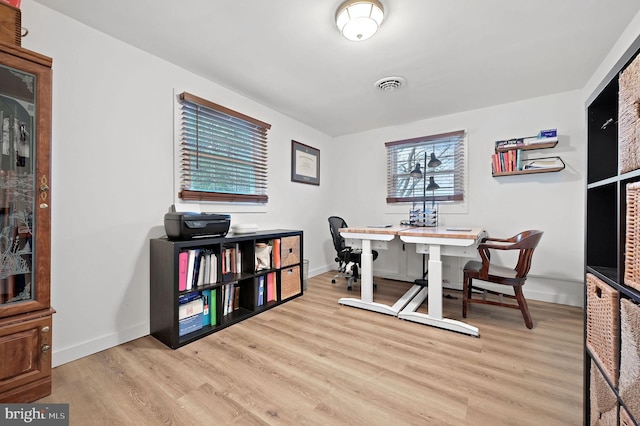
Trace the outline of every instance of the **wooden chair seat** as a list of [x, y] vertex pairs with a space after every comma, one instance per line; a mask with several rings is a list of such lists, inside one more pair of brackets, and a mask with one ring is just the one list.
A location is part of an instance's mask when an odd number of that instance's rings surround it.
[[[533, 328], [533, 322], [522, 289], [531, 266], [532, 255], [544, 232], [535, 230], [528, 230], [506, 239], [492, 238], [488, 237], [482, 240], [478, 247], [479, 253], [482, 261], [469, 261], [464, 268], [463, 291], [463, 318], [467, 317], [468, 304], [473, 303], [484, 304], [519, 309], [522, 313], [527, 328]], [[474, 288], [473, 279], [513, 287], [513, 294], [499, 292], [476, 286], [484, 292], [499, 295], [500, 301], [488, 300], [483, 296], [481, 299], [473, 298]], [[509, 268], [491, 263], [491, 250], [519, 250], [519, 256], [515, 268]], [[515, 299], [517, 303], [505, 303], [502, 298]]]

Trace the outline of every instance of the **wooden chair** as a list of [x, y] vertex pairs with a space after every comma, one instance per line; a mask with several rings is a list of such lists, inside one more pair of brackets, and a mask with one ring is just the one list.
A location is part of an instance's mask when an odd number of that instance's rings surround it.
[[[464, 268], [463, 297], [463, 317], [467, 318], [467, 304], [472, 303], [487, 304], [518, 309], [521, 310], [526, 326], [530, 329], [534, 326], [522, 289], [531, 266], [532, 255], [542, 236], [544, 231], [528, 230], [507, 239], [484, 238], [478, 246], [478, 250], [482, 261], [469, 261]], [[500, 295], [499, 301], [487, 300], [484, 293], [481, 299], [473, 297], [473, 281], [475, 279], [513, 287], [514, 295], [489, 290], [482, 288], [483, 292]], [[495, 265], [491, 263], [491, 250], [519, 250], [518, 260], [514, 269]], [[503, 297], [516, 299], [517, 303], [504, 303]]]

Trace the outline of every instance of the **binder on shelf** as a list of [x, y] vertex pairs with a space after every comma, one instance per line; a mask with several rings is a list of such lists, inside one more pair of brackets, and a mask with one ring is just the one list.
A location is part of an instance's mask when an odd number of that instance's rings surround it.
[[195, 265], [195, 261], [197, 254], [200, 251], [196, 249], [189, 249], [188, 262], [187, 277], [186, 286], [186, 290], [191, 290], [193, 282], [194, 271]]
[[206, 264], [206, 258], [205, 254], [201, 254], [200, 257], [200, 267], [199, 267], [197, 279], [196, 286], [199, 287], [203, 286], [205, 282], [204, 280], [205, 274]]
[[217, 325], [217, 289], [212, 289], [210, 292], [210, 303], [209, 307], [210, 313], [210, 325], [213, 326]]
[[180, 320], [199, 314], [203, 314], [203, 299], [201, 294], [197, 292], [197, 296], [196, 298], [185, 303], [179, 304], [179, 320]]
[[211, 264], [210, 252], [209, 250], [205, 250], [203, 257], [205, 267], [204, 268], [204, 272], [202, 282], [203, 280], [203, 284], [209, 284], [210, 282], [209, 278], [210, 276], [210, 262]]
[[178, 291], [186, 291], [187, 280], [188, 264], [189, 255], [187, 251], [183, 251], [179, 253], [179, 280]]
[[265, 276], [261, 274], [258, 278], [258, 295], [257, 306], [261, 306], [264, 304], [265, 288]]
[[179, 320], [179, 333], [178, 333], [180, 337], [192, 332], [202, 329], [202, 318], [203, 314], [201, 313]]
[[281, 244], [280, 239], [274, 239], [273, 242], [273, 268], [278, 269], [281, 267]]
[[274, 272], [270, 272], [267, 276], [267, 302], [274, 301], [276, 300], [276, 273]]
[[211, 296], [211, 290], [202, 290], [203, 313], [202, 323], [204, 327], [205, 326], [209, 325], [211, 321], [211, 303], [212, 305]]
[[218, 263], [217, 262], [217, 258], [216, 254], [212, 253], [210, 253], [210, 268], [209, 283], [214, 283], [218, 282], [217, 267]]
[[233, 310], [238, 310], [240, 306], [240, 286], [236, 283], [234, 286], [233, 297], [234, 295], [233, 302]]
[[234, 269], [236, 273], [241, 273], [242, 271], [242, 255], [239, 242], [238, 244], [236, 242], [234, 252], [235, 250], [235, 267]]
[[194, 249], [195, 253], [194, 266], [193, 271], [192, 284], [192, 288], [197, 287], [198, 283], [198, 278], [200, 270], [201, 260], [201, 250], [199, 249]]

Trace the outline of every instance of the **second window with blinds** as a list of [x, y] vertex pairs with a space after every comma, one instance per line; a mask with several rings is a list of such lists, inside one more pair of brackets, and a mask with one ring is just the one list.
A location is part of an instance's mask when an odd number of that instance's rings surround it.
[[[465, 195], [464, 175], [465, 171], [465, 130], [390, 142], [385, 143], [387, 154], [387, 204], [429, 201], [427, 202], [459, 202], [464, 201]], [[426, 179], [417, 179], [412, 176], [412, 171], [415, 171], [418, 164]]]

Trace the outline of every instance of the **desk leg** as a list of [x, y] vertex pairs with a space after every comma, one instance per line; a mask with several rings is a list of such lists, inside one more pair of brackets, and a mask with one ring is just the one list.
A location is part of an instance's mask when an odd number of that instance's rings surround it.
[[[441, 245], [429, 245], [429, 256], [428, 289], [424, 289], [398, 314], [398, 318], [428, 325], [474, 336], [479, 336], [479, 332], [478, 328], [458, 320], [443, 318], [442, 299], [443, 288], [442, 277]], [[423, 301], [427, 295], [428, 290], [428, 314], [415, 312]]]
[[428, 277], [428, 312], [430, 317], [436, 319], [442, 319], [442, 273], [441, 248], [439, 245], [432, 245], [429, 246]]
[[349, 306], [373, 311], [389, 315], [396, 316], [416, 295], [420, 291], [420, 286], [413, 286], [392, 306], [379, 303], [373, 301], [373, 257], [370, 240], [362, 240], [361, 267], [361, 280], [360, 284], [361, 290], [361, 298], [341, 298], [339, 301], [340, 304]]
[[373, 267], [373, 257], [370, 240], [362, 240], [361, 265], [361, 299], [365, 302], [373, 302], [373, 275], [372, 271]]

